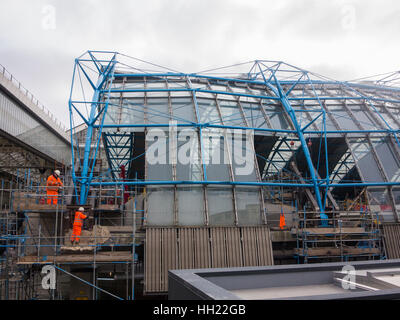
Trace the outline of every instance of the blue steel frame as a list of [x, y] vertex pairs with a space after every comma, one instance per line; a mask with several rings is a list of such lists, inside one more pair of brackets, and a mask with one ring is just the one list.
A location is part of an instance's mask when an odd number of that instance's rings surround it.
[[[99, 133], [97, 139], [95, 152], [92, 157], [92, 165], [89, 169], [89, 163], [92, 141], [94, 125], [99, 118], [107, 112], [109, 102], [108, 98], [106, 102], [100, 109], [99, 104], [101, 90], [107, 81], [112, 81], [114, 73], [114, 69], [116, 64], [116, 53], [113, 53], [111, 58], [107, 62], [107, 63], [104, 67], [101, 63], [102, 61], [97, 60], [89, 50], [88, 54], [92, 57], [92, 61], [98, 72], [98, 77], [96, 85], [93, 80], [88, 74], [82, 64], [85, 59], [78, 58], [75, 61], [73, 76], [73, 81], [71, 87], [71, 92], [69, 101], [70, 123], [71, 128], [72, 160], [72, 177], [75, 187], [75, 192], [77, 196], [78, 189], [77, 186], [80, 185], [80, 191], [79, 204], [84, 205], [86, 202], [88, 194], [88, 190], [93, 177], [93, 169], [95, 164], [101, 138], [102, 126], [104, 122], [104, 115], [101, 119]], [[88, 102], [85, 101], [84, 104], [90, 103], [90, 114], [88, 118], [85, 118], [76, 106], [77, 103], [72, 101], [72, 95], [74, 87], [75, 74], [77, 70], [81, 70], [94, 91], [92, 100]], [[81, 174], [78, 178], [75, 173], [75, 156], [73, 144], [74, 139], [73, 122], [73, 110], [75, 110], [80, 116], [87, 126], [87, 132], [84, 151], [84, 156]]]
[[[310, 72], [279, 61], [258, 60], [251, 62], [251, 67], [245, 79], [242, 74], [237, 77], [228, 77], [194, 73], [189, 74], [185, 73], [165, 71], [148, 71], [130, 66], [130, 72], [115, 71], [120, 67], [126, 69], [127, 65], [119, 60], [120, 57], [127, 57], [116, 52], [100, 51], [89, 51], [75, 60], [69, 103], [72, 149], [72, 174], [76, 194], [80, 204], [86, 204], [88, 192], [91, 186], [112, 186], [137, 185], [141, 186], [156, 185], [230, 185], [286, 187], [313, 188], [320, 211], [321, 220], [327, 218], [324, 212], [329, 188], [341, 187], [394, 186], [400, 182], [352, 183], [330, 183], [328, 163], [327, 134], [357, 133], [361, 134], [376, 133], [385, 133], [393, 136], [400, 148], [398, 136], [400, 130], [392, 128], [374, 106], [373, 102], [390, 103], [400, 104], [400, 100], [383, 98], [376, 96], [367, 96], [356, 89], [380, 89], [382, 83], [370, 84], [340, 82], [327, 79], [322, 79]], [[205, 128], [218, 128], [251, 130], [285, 134], [297, 137], [301, 144], [301, 148], [304, 154], [310, 176], [306, 183], [276, 182], [253, 182], [209, 181], [204, 165], [204, 181], [138, 181], [120, 180], [114, 175], [114, 181], [93, 181], [93, 169], [98, 151], [102, 132], [104, 128], [131, 128], [168, 127], [169, 123], [159, 124], [138, 124], [108, 125], [104, 124], [104, 118], [109, 104], [110, 94], [136, 92], [161, 92], [188, 91], [195, 93], [211, 93], [272, 100], [281, 103], [290, 119], [294, 129], [280, 129], [233, 126], [194, 122], [176, 125], [180, 127], [198, 127], [200, 132]], [[212, 90], [196, 87], [169, 88], [112, 89], [113, 79], [125, 77], [132, 78], [150, 77], [157, 78], [180, 77], [190, 79], [206, 79], [264, 86], [272, 95], [258, 95], [235, 92]], [[388, 129], [366, 130], [327, 130], [326, 120], [327, 116], [323, 103], [332, 100], [342, 101], [351, 100], [359, 100], [366, 101], [371, 108], [386, 125]], [[317, 135], [324, 140], [324, 154], [327, 177], [318, 178], [312, 160], [305, 135]], [[81, 172], [78, 177], [75, 168], [76, 151], [74, 145], [74, 121], [76, 113], [87, 126], [87, 131]], [[354, 93], [354, 97], [350, 95], [338, 96], [322, 96], [317, 93], [317, 87], [322, 85], [333, 85], [340, 86]], [[81, 73], [93, 92], [93, 100], [75, 99], [74, 91], [78, 80], [83, 89]], [[296, 86], [306, 86], [311, 87], [311, 93], [301, 97], [291, 95]], [[316, 102], [317, 107], [309, 110], [307, 106], [303, 109], [293, 108], [292, 104], [299, 101], [303, 103], [310, 101]], [[302, 123], [296, 113], [314, 113], [314, 118], [306, 124]], [[310, 126], [321, 118], [321, 131], [310, 130]], [[400, 88], [394, 87], [385, 87], [385, 89], [396, 93], [400, 93]], [[85, 118], [82, 106], [90, 105], [90, 111]], [[94, 129], [98, 130], [97, 140], [93, 149], [93, 133]], [[193, 94], [194, 103], [197, 111], [196, 94]], [[106, 144], [106, 152], [112, 147]], [[290, 87], [285, 92], [284, 87]], [[89, 69], [94, 76], [90, 75]]]

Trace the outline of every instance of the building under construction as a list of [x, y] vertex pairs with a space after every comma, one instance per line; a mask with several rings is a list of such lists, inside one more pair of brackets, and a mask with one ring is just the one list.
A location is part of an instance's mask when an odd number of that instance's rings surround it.
[[[399, 72], [364, 81], [343, 82], [332, 80], [283, 62], [259, 60], [195, 73], [183, 73], [115, 52], [88, 51], [75, 60], [69, 102], [70, 128], [66, 129], [4, 68], [0, 68], [0, 215], [0, 299], [126, 299], [165, 298], [168, 291], [168, 270], [241, 267], [320, 262], [338, 262], [400, 258], [400, 140], [400, 76]], [[60, 170], [64, 185], [55, 206], [47, 204], [46, 179], [56, 169]], [[70, 241], [74, 213], [81, 205], [88, 214], [79, 246], [71, 246]], [[55, 269], [56, 283], [52, 288], [43, 287], [44, 267], [48, 265]]]

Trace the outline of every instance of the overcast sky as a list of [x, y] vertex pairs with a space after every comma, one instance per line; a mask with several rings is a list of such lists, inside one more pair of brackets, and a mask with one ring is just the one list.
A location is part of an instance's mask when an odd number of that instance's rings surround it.
[[74, 59], [87, 50], [112, 50], [182, 71], [190, 72], [257, 59], [280, 60], [340, 80], [348, 80], [393, 71], [400, 70], [400, 0], [362, 0], [358, 1], [344, 0], [281, 0], [277, 1], [257, 0], [145, 0], [141, 1], [127, 0], [0, 0], [0, 62], [64, 123], [68, 124], [68, 113], [67, 104], [72, 75]]

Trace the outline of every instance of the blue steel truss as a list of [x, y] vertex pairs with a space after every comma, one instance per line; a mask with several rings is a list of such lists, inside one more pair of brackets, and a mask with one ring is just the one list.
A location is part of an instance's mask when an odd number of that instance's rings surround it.
[[[399, 73], [393, 73], [375, 82], [341, 82], [329, 79], [280, 61], [257, 60], [232, 66], [195, 73], [182, 73], [115, 52], [99, 51], [89, 51], [75, 60], [69, 103], [72, 149], [72, 175], [79, 204], [85, 204], [91, 186], [108, 185], [130, 186], [169, 185], [224, 185], [311, 188], [315, 196], [322, 218], [326, 218], [325, 209], [328, 191], [336, 187], [391, 187], [400, 185], [398, 180], [348, 182], [343, 179], [351, 168], [355, 166], [349, 150], [343, 156], [333, 172], [329, 167], [328, 137], [342, 135], [346, 137], [354, 135], [383, 135], [392, 137], [395, 144], [400, 147], [399, 139], [400, 123], [387, 109], [400, 107], [400, 88], [392, 84], [399, 80]], [[254, 130], [255, 134], [279, 135], [280, 139], [271, 158], [265, 159], [268, 167], [275, 167], [275, 171], [291, 171], [285, 163], [301, 152], [305, 157], [308, 173], [302, 184], [298, 180], [280, 181], [277, 177], [260, 181], [212, 181], [207, 179], [206, 165], [203, 165], [203, 180], [163, 181], [140, 179], [122, 179], [118, 174], [120, 166], [124, 165], [128, 170], [133, 159], [132, 148], [132, 134], [123, 133], [127, 129], [159, 127], [164, 128], [169, 126], [168, 120], [171, 115], [149, 108], [148, 112], [151, 117], [165, 118], [164, 122], [105, 123], [108, 109], [113, 104], [112, 99], [117, 96], [165, 92], [171, 95], [187, 92], [192, 95], [197, 116], [199, 112], [198, 98], [204, 94], [232, 96], [238, 99], [258, 99], [258, 101], [281, 105], [289, 124], [288, 128], [277, 128], [269, 124], [256, 126], [257, 118], [251, 118], [246, 125], [236, 125], [234, 121], [240, 118], [240, 112], [231, 115], [228, 121], [234, 124], [182, 120], [176, 117], [178, 128], [190, 127], [198, 129], [201, 144], [202, 131], [210, 128]], [[93, 177], [93, 170], [102, 138], [113, 177], [112, 181], [99, 181]], [[83, 155], [79, 155], [74, 142], [75, 122], [84, 122], [88, 127]], [[350, 108], [353, 102], [363, 104], [369, 117], [381, 126], [366, 126]], [[128, 86], [113, 85], [127, 80], [140, 83], [147, 79], [156, 79], [170, 84], [165, 87]], [[310, 154], [311, 138], [319, 149], [317, 165]], [[141, 103], [122, 106], [134, 113], [141, 113]], [[342, 120], [355, 122], [355, 128], [338, 128]], [[325, 165], [326, 176], [319, 177], [316, 170]], [[337, 114], [326, 106], [342, 104]], [[210, 85], [210, 82], [227, 86], [225, 90]], [[83, 159], [80, 167], [76, 169], [76, 158]], [[248, 88], [239, 91], [230, 89], [230, 86]], [[175, 84], [183, 80], [187, 85]], [[257, 153], [257, 157], [263, 158], [262, 153]], [[95, 137], [94, 130], [99, 131]]]

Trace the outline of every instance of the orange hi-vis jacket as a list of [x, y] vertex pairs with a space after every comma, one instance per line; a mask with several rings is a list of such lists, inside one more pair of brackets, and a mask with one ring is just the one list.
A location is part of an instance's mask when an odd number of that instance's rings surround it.
[[280, 218], [279, 226], [281, 230], [284, 229], [285, 225], [286, 227], [285, 217], [283, 211], [281, 211]]
[[57, 179], [54, 175], [50, 175], [47, 180], [46, 189], [47, 193], [52, 194], [58, 193], [59, 187], [63, 186], [63, 184], [60, 178], [58, 176]]
[[87, 216], [81, 212], [80, 211], [76, 211], [75, 213], [75, 217], [73, 225], [74, 229], [76, 227], [82, 227], [83, 225], [83, 220], [87, 218]]
[[74, 241], [78, 243], [80, 242], [80, 237], [82, 229], [83, 224], [83, 220], [87, 218], [88, 217], [79, 211], [76, 211], [75, 213], [75, 217], [73, 225], [73, 228], [71, 236], [71, 241], [74, 242]]

